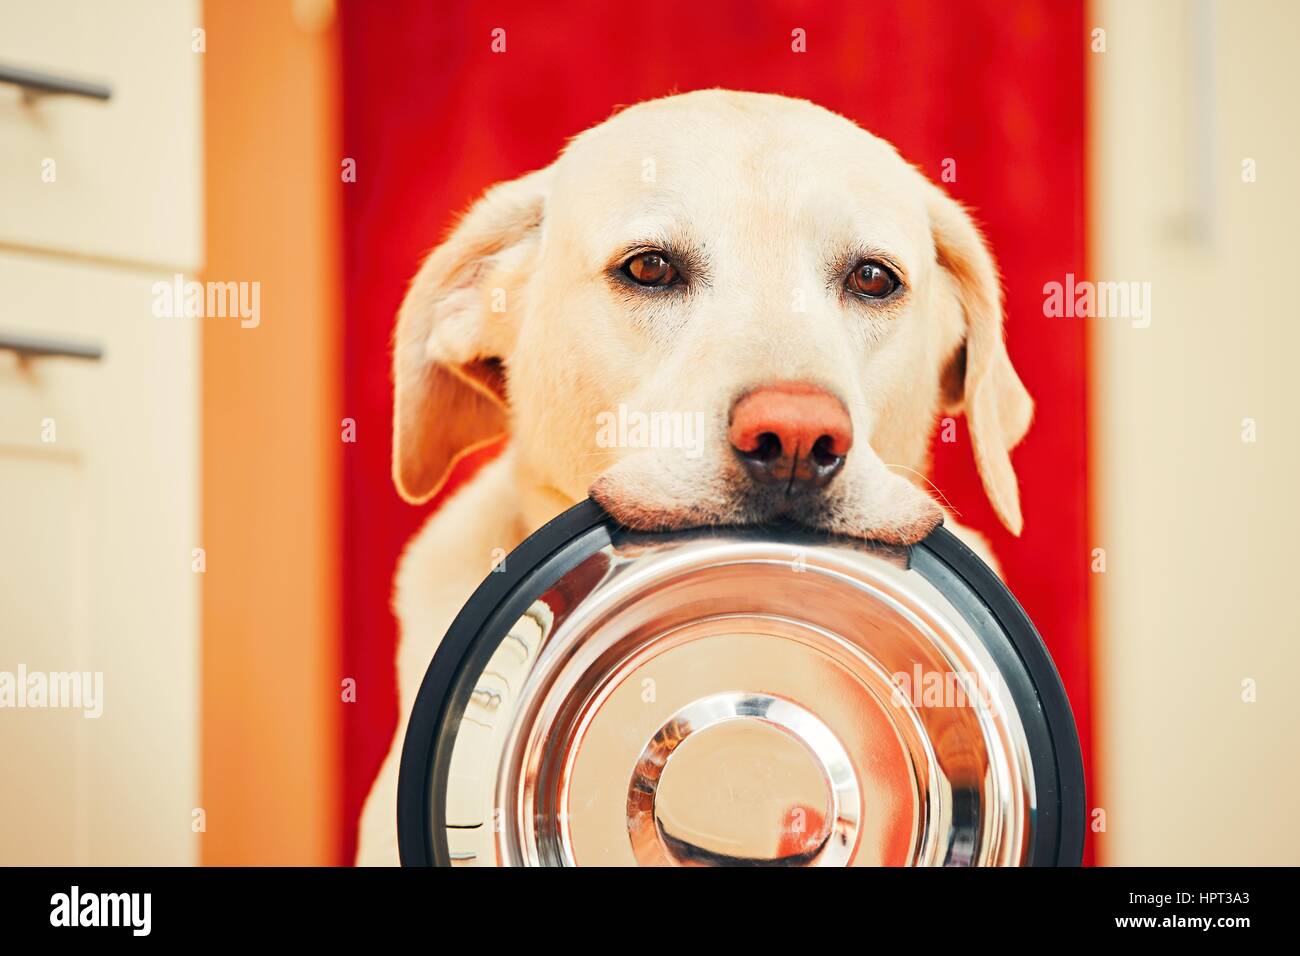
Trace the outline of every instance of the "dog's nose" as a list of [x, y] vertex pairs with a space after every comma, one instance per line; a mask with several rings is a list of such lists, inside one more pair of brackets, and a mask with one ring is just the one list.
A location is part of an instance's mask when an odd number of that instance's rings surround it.
[[785, 484], [788, 492], [823, 487], [838, 473], [852, 444], [852, 424], [848, 411], [840, 400], [825, 390], [806, 383], [791, 382], [761, 387], [742, 396], [732, 408], [728, 436], [733, 449], [748, 472], [757, 481], [768, 484]]

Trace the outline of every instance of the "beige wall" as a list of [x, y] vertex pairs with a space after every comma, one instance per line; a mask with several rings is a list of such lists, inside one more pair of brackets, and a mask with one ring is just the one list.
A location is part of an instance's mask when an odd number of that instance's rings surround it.
[[[1093, 319], [1095, 543], [1106, 551], [1106, 572], [1096, 575], [1097, 637], [1098, 790], [1090, 802], [1106, 811], [1106, 832], [1096, 838], [1100, 862], [1108, 864], [1300, 864], [1300, 828], [1295, 809], [1300, 780], [1300, 702], [1293, 685], [1300, 668], [1300, 585], [1293, 581], [1300, 535], [1296, 495], [1300, 465], [1295, 403], [1300, 317], [1293, 288], [1299, 268], [1295, 239], [1300, 203], [1300, 113], [1292, 100], [1300, 84], [1300, 5], [1287, 0], [1203, 3], [1186, 0], [1107, 0], [1093, 4], [1089, 25], [1106, 29], [1106, 52], [1089, 54], [1092, 89], [1092, 272], [1095, 279], [1151, 282], [1153, 319], [1147, 329], [1116, 319]], [[1242, 182], [1244, 159], [1257, 161], [1257, 182]], [[1255, 420], [1258, 440], [1243, 442], [1243, 419]], [[1257, 700], [1242, 701], [1246, 681], [1255, 681]]]

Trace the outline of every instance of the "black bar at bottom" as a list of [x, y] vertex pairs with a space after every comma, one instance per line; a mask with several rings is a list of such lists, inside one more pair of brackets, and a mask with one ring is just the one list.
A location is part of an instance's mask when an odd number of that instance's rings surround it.
[[596, 936], [615, 946], [648, 945], [659, 951], [674, 937], [698, 939], [705, 927], [718, 927], [733, 943], [748, 935], [790, 930], [804, 945], [856, 938], [907, 940], [907, 952], [946, 951], [972, 943], [1058, 944], [1096, 936], [1187, 940], [1195, 936], [1228, 946], [1257, 930], [1285, 931], [1294, 919], [1291, 869], [852, 870], [843, 872], [799, 873], [764, 868], [724, 871], [623, 870], [616, 874], [586, 869], [545, 874], [524, 870], [463, 872], [455, 870], [31, 868], [0, 870], [0, 921], [5, 942], [37, 936], [52, 940], [77, 932], [85, 942], [146, 936], [172, 941], [317, 940], [335, 947], [346, 938], [382, 945], [412, 936], [434, 947], [459, 940], [498, 941], [518, 951]]

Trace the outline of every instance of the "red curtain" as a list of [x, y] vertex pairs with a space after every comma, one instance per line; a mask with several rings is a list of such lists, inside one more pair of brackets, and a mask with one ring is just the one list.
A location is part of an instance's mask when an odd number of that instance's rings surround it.
[[[616, 105], [713, 85], [808, 97], [888, 139], [937, 181], [947, 159], [955, 160], [956, 180], [945, 186], [977, 212], [1002, 267], [1007, 293], [1009, 351], [1038, 407], [1036, 422], [1014, 459], [1022, 484], [1026, 529], [1019, 541], [1002, 532], [981, 493], [965, 441], [936, 445], [936, 482], [966, 523], [989, 534], [1012, 587], [1052, 650], [1074, 706], [1087, 759], [1090, 752], [1088, 566], [1085, 406], [1086, 361], [1084, 327], [1042, 317], [1042, 284], [1084, 271], [1084, 60], [1086, 37], [1082, 0], [952, 1], [662, 2], [648, 4], [343, 2], [344, 155], [356, 161], [356, 179], [345, 190], [345, 414], [358, 422], [358, 442], [345, 446], [344, 674], [358, 679], [358, 698], [345, 720], [344, 848], [351, 859], [357, 813], [390, 740], [397, 717], [392, 668], [396, 625], [388, 608], [393, 570], [402, 546], [437, 502], [417, 510], [399, 501], [389, 482], [391, 414], [389, 347], [393, 319], [409, 278], [458, 213], [489, 184], [548, 164], [568, 137], [607, 117]], [[505, 29], [506, 53], [491, 52], [492, 30]], [[806, 32], [806, 53], [791, 50], [795, 29]]]

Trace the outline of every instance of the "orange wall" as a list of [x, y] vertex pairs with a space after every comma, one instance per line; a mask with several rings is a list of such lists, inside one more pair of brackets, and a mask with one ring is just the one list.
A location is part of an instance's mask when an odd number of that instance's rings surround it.
[[201, 858], [206, 865], [339, 863], [339, 608], [339, 480], [341, 456], [338, 355], [340, 320], [337, 265], [339, 192], [337, 42], [330, 3], [281, 0], [222, 0], [205, 4], [206, 280], [261, 282], [261, 322], [255, 329], [225, 322], [205, 324], [202, 339], [202, 524], [207, 560], [202, 599], [202, 805], [208, 813]]

